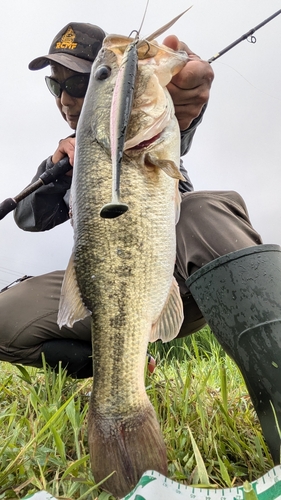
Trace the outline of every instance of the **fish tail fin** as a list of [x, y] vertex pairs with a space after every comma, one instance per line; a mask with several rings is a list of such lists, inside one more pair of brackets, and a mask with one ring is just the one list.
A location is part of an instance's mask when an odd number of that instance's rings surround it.
[[149, 400], [141, 410], [122, 419], [100, 414], [90, 409], [89, 420], [88, 438], [90, 451], [92, 471], [96, 482], [100, 482], [114, 471], [112, 476], [103, 483], [102, 487], [118, 498], [124, 497], [135, 487], [143, 473], [148, 470], [155, 470], [167, 476], [167, 465], [166, 448], [155, 412]]

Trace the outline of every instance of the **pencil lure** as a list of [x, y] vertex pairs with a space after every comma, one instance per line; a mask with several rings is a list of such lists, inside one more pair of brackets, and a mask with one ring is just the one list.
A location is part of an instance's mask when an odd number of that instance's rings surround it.
[[129, 119], [131, 114], [133, 99], [133, 95], [137, 71], [138, 58], [137, 51], [137, 46], [138, 38], [136, 37], [125, 49], [117, 76], [112, 99], [110, 118], [110, 133], [111, 147], [112, 169], [112, 198], [111, 202], [104, 205], [101, 210], [100, 215], [105, 218], [114, 218], [120, 216], [128, 210], [128, 205], [120, 201], [120, 184], [121, 166], [125, 141]]
[[133, 97], [138, 61], [138, 48], [145, 45], [146, 49], [145, 55], [149, 50], [149, 46], [148, 42], [161, 35], [168, 29], [192, 7], [190, 7], [178, 15], [159, 29], [154, 32], [144, 40], [139, 41], [139, 32], [137, 32], [135, 39], [128, 44], [125, 48], [118, 73], [114, 89], [111, 107], [110, 124], [111, 153], [112, 161], [112, 193], [111, 202], [104, 205], [101, 210], [100, 215], [104, 218], [117, 218], [128, 210], [128, 205], [120, 201], [120, 186], [121, 168], [125, 139], [133, 101]]

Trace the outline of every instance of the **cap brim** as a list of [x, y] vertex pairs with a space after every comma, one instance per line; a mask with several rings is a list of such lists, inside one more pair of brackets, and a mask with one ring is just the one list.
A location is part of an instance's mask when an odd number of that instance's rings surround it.
[[60, 53], [54, 54], [47, 54], [49, 55], [39, 57], [31, 61], [28, 66], [30, 70], [39, 70], [49, 65], [53, 62], [55, 62], [71, 70], [83, 73], [90, 73], [92, 64], [94, 64], [88, 60], [76, 57], [72, 55]]

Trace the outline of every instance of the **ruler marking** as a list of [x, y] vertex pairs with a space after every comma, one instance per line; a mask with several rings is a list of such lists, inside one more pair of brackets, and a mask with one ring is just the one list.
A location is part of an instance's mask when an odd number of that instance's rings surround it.
[[[243, 486], [233, 486], [230, 488], [211, 488], [210, 486], [205, 488], [198, 488], [191, 485], [185, 485], [168, 478], [157, 472], [152, 470], [147, 473], [148, 477], [152, 481], [154, 492], [157, 492], [157, 488], [159, 488], [159, 494], [162, 487], [163, 489], [163, 497], [168, 498], [166, 495], [168, 494], [170, 500], [176, 500], [176, 493], [179, 500], [178, 495], [184, 499], [182, 500], [243, 500], [244, 498]], [[281, 465], [275, 467], [256, 480], [252, 482], [253, 487], [257, 496], [257, 500], [281, 500]], [[144, 498], [148, 500], [154, 500], [154, 498], [149, 496], [145, 497], [145, 490], [144, 492]], [[140, 488], [145, 489], [148, 485], [141, 484]], [[152, 493], [148, 486], [147, 490], [147, 494]], [[138, 489], [134, 492], [137, 493]]]

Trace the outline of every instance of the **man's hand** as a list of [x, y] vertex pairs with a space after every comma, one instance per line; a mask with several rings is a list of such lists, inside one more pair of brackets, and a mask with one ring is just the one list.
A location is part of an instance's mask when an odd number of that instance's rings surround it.
[[211, 86], [214, 76], [213, 70], [208, 62], [202, 60], [195, 54], [191, 51], [185, 43], [179, 41], [175, 35], [169, 35], [162, 43], [173, 50], [184, 50], [189, 55], [189, 60], [181, 71], [173, 77], [167, 87], [173, 100], [175, 108], [175, 114], [179, 123], [180, 130], [186, 130], [190, 125], [193, 120], [199, 116], [203, 106], [208, 102]]
[[[54, 164], [56, 163], [66, 156], [68, 156], [69, 160], [69, 162], [73, 167], [74, 161], [75, 141], [75, 137], [68, 137], [68, 138], [60, 140], [59, 145], [52, 157], [52, 161]], [[66, 173], [67, 174], [65, 175], [72, 176], [73, 169], [72, 169]]]

